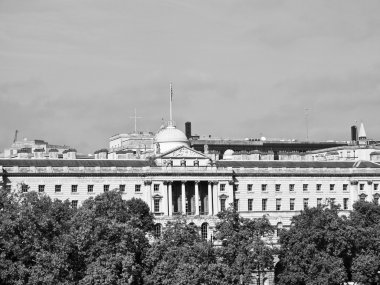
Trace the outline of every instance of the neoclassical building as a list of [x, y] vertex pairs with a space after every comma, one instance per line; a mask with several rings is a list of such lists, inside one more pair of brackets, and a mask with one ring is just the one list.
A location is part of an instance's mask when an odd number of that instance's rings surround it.
[[230, 206], [234, 206], [242, 216], [249, 218], [261, 217], [265, 214], [272, 224], [278, 227], [289, 227], [293, 216], [305, 208], [330, 203], [341, 204], [342, 214], [351, 210], [354, 202], [358, 200], [378, 201], [380, 196], [380, 165], [370, 161], [345, 161], [331, 160], [327, 161], [255, 160], [232, 160], [226, 159], [216, 160], [209, 154], [192, 149], [184, 133], [178, 129], [171, 122], [154, 136], [154, 156], [142, 159], [130, 159], [123, 157], [116, 159], [108, 159], [107, 150], [98, 151], [93, 159], [78, 159], [74, 149], [65, 150], [61, 159], [52, 148], [50, 157], [42, 157], [37, 154], [31, 158], [0, 159], [0, 182], [5, 187], [25, 192], [30, 191], [43, 192], [55, 199], [69, 199], [75, 208], [85, 200], [103, 192], [118, 189], [122, 192], [125, 199], [140, 198], [148, 204], [156, 219], [157, 231], [177, 215], [184, 215], [187, 219], [201, 227], [203, 238], [211, 238], [216, 220], [216, 214]]

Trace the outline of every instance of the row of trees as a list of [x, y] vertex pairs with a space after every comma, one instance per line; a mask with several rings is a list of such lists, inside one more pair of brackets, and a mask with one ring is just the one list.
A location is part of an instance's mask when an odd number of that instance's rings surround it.
[[[359, 202], [354, 205], [354, 210], [349, 217], [340, 217], [337, 207], [307, 209], [293, 219], [294, 226], [279, 233], [279, 246], [270, 243], [275, 231], [265, 217], [258, 219], [244, 219], [232, 209], [219, 213], [214, 235], [216, 242], [203, 240], [197, 227], [180, 218], [165, 227], [160, 238], [153, 238], [154, 220], [148, 206], [142, 200], [136, 199], [125, 201], [117, 191], [111, 191], [86, 200], [80, 208], [74, 210], [68, 201], [52, 200], [46, 195], [34, 192], [19, 195], [0, 189], [0, 284], [252, 284], [252, 272], [275, 271], [278, 284], [342, 284], [349, 281], [355, 281], [364, 284], [376, 284], [380, 267], [380, 206], [371, 203]], [[279, 260], [275, 265], [274, 259]]]

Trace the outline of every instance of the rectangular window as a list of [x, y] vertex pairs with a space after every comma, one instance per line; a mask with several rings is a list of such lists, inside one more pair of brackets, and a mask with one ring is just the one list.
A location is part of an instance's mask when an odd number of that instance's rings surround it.
[[308, 204], [309, 200], [308, 198], [304, 198], [303, 201], [304, 209], [307, 209], [308, 208]]
[[55, 191], [56, 193], [60, 193], [62, 188], [62, 185], [55, 185]]
[[303, 191], [308, 191], [308, 184], [303, 184]]
[[24, 193], [28, 191], [29, 186], [25, 184], [22, 184], [21, 189], [22, 193]]
[[41, 193], [45, 191], [45, 185], [38, 185], [38, 192]]
[[94, 187], [94, 185], [88, 185], [88, 193], [93, 193]]
[[320, 184], [316, 184], [316, 191], [321, 191], [322, 187], [322, 185]]
[[335, 198], [330, 198], [330, 206], [331, 208], [334, 204], [335, 206]]
[[364, 184], [360, 184], [359, 187], [360, 190], [364, 190]]
[[267, 191], [267, 184], [262, 184], [261, 187], [262, 191]]
[[281, 199], [276, 199], [276, 211], [280, 211], [281, 209]]
[[295, 184], [289, 184], [289, 191], [292, 192], [293, 192], [295, 188]]
[[253, 199], [248, 199], [248, 211], [252, 211], [253, 209]]
[[247, 191], [252, 191], [253, 187], [253, 184], [247, 184]]
[[275, 187], [275, 191], [278, 192], [281, 190], [281, 184], [276, 184]]
[[239, 211], [239, 199], [235, 199], [234, 202], [234, 209], [237, 211]]
[[343, 201], [343, 209], [346, 210], [348, 209], [348, 203], [349, 199], [348, 198], [344, 198]]
[[226, 209], [225, 205], [226, 201], [226, 199], [220, 199], [221, 207], [221, 211], [225, 211]]
[[154, 199], [154, 212], [156, 213], [160, 212], [160, 200], [158, 199]]
[[374, 183], [374, 189], [375, 191], [379, 190], [379, 186], [378, 188], [379, 184], [378, 183]]
[[335, 189], [335, 184], [330, 184], [330, 191], [334, 191]]
[[141, 185], [140, 184], [136, 184], [135, 187], [135, 192], [140, 192], [141, 190]]
[[220, 184], [220, 191], [225, 191], [225, 188], [226, 184]]
[[364, 202], [366, 199], [365, 195], [360, 195], [359, 197], [360, 201]]
[[77, 193], [78, 187], [78, 185], [71, 185], [71, 192], [73, 193]]
[[78, 200], [72, 200], [71, 203], [72, 208], [77, 209], [78, 205]]
[[348, 191], [348, 184], [343, 184], [343, 191]]
[[266, 211], [267, 209], [267, 199], [262, 199], [262, 211]]
[[290, 200], [290, 209], [292, 212], [295, 208], [295, 200], [296, 199], [292, 198]]
[[374, 204], [379, 205], [379, 197], [374, 197], [374, 202], [373, 200]]
[[103, 185], [103, 188], [104, 192], [108, 192], [110, 187], [110, 185]]
[[155, 192], [159, 191], [159, 188], [160, 184], [154, 184], [154, 188], [153, 186]]
[[322, 198], [317, 198], [317, 207], [321, 207], [322, 205]]
[[119, 187], [119, 191], [124, 192], [125, 192], [125, 184], [120, 184]]
[[238, 191], [239, 189], [239, 185], [238, 184], [234, 184], [233, 187], [233, 191]]

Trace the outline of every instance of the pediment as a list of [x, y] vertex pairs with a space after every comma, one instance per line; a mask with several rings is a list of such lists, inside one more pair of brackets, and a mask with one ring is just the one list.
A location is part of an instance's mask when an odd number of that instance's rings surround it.
[[165, 159], [176, 159], [180, 158], [199, 159], [209, 159], [207, 156], [200, 152], [194, 150], [185, 146], [181, 146], [181, 147], [171, 150], [161, 155], [160, 158]]

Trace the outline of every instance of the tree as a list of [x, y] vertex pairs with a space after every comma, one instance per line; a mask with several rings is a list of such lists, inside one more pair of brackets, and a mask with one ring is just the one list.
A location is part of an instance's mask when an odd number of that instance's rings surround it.
[[348, 272], [352, 257], [351, 231], [346, 217], [339, 217], [337, 207], [328, 208], [319, 207], [317, 208], [310, 208], [302, 211], [300, 215], [293, 217], [292, 221], [294, 225], [287, 231], [285, 230], [281, 232], [279, 242], [281, 248], [280, 255], [280, 260], [277, 266], [277, 279], [280, 284], [341, 284], [348, 281]]
[[274, 266], [274, 261], [273, 256], [275, 251], [271, 245], [271, 238], [274, 233], [274, 229], [270, 224], [267, 218], [251, 219], [241, 218], [234, 208], [230, 208], [217, 214], [220, 221], [216, 224], [216, 239], [222, 243], [217, 252], [221, 263], [225, 264], [230, 269], [231, 278], [235, 282], [241, 282], [248, 283], [252, 281], [252, 273], [256, 271], [260, 272], [272, 270]]

